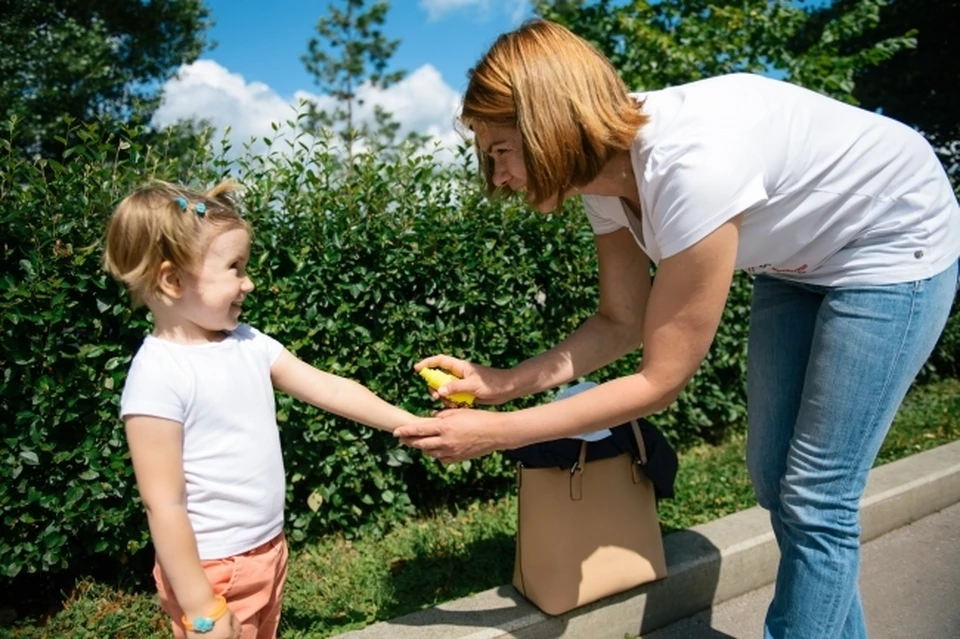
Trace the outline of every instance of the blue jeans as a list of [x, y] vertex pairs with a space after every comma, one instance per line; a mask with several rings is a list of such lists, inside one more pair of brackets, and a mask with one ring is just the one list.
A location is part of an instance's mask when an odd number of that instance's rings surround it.
[[879, 286], [823, 287], [758, 276], [755, 281], [748, 347], [748, 421], [747, 464], [759, 504], [770, 512], [772, 525], [781, 552], [774, 597], [764, 622], [765, 639], [859, 639], [867, 636], [858, 587], [860, 543], [859, 504], [870, 469], [907, 390], [932, 351], [946, 323], [957, 288], [958, 268], [956, 263], [941, 274], [921, 281]]

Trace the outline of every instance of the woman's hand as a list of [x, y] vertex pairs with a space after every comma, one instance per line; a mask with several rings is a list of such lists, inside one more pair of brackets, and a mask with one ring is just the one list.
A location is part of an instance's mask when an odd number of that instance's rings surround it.
[[240, 639], [242, 635], [242, 628], [241, 624], [234, 614], [228, 609], [225, 614], [214, 622], [213, 628], [210, 632], [204, 633], [186, 632], [187, 639]]
[[451, 463], [475, 458], [503, 448], [507, 448], [507, 428], [504, 413], [465, 409], [444, 410], [436, 414], [436, 418], [428, 422], [405, 425], [393, 431], [403, 444], [419, 449], [444, 463]]
[[417, 363], [414, 368], [418, 371], [425, 367], [437, 367], [447, 371], [462, 379], [451, 382], [435, 391], [431, 389], [431, 398], [442, 400], [449, 409], [455, 405], [444, 397], [459, 392], [466, 392], [474, 395], [476, 402], [480, 404], [499, 405], [514, 398], [510, 384], [510, 374], [507, 370], [481, 366], [446, 355], [435, 355], [427, 358]]

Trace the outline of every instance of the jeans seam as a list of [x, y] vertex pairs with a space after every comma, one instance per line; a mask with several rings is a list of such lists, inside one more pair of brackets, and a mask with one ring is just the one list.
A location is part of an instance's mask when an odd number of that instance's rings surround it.
[[[911, 292], [911, 303], [907, 321], [901, 334], [901, 339], [892, 364], [888, 369], [887, 377], [884, 380], [880, 395], [881, 399], [886, 397], [895, 374], [898, 369], [898, 365], [902, 360], [908, 335], [913, 327], [916, 314], [918, 294], [920, 291], [916, 282]], [[875, 406], [874, 412], [870, 418], [870, 425], [876, 425], [884, 402], [880, 401]], [[861, 455], [865, 441], [862, 441], [856, 454]]]

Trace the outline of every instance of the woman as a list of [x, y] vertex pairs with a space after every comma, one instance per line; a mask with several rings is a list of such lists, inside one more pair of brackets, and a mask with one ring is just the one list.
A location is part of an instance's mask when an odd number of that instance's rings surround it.
[[[447, 462], [608, 427], [669, 407], [696, 371], [713, 340], [735, 268], [756, 274], [748, 348], [748, 466], [760, 505], [769, 510], [781, 553], [775, 595], [765, 620], [765, 637], [865, 637], [866, 633], [858, 591], [859, 533], [858, 507], [869, 469], [901, 401], [944, 328], [956, 290], [960, 249], [960, 207], [933, 151], [920, 135], [902, 124], [779, 81], [745, 74], [718, 77], [641, 95], [628, 95], [612, 66], [596, 50], [561, 26], [536, 20], [500, 37], [471, 72], [460, 119], [472, 132], [489, 191], [520, 191], [541, 213], [558, 209], [567, 197], [581, 195], [596, 237], [600, 286], [599, 311], [561, 344], [508, 370], [491, 369], [440, 354], [416, 365], [445, 367], [463, 378], [440, 389], [438, 397], [467, 390], [481, 403], [497, 404], [577, 379], [643, 345], [643, 361], [638, 371], [561, 401], [514, 412], [445, 410], [434, 423], [400, 427], [401, 440]], [[657, 263], [656, 278], [649, 277], [649, 260]]]

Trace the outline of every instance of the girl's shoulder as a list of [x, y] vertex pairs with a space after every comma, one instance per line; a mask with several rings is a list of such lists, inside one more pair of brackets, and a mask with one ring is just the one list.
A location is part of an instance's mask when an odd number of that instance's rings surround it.
[[248, 324], [241, 324], [230, 333], [230, 339], [244, 347], [252, 348], [264, 351], [266, 354], [271, 365], [280, 354], [284, 348], [281, 343], [266, 333]]

